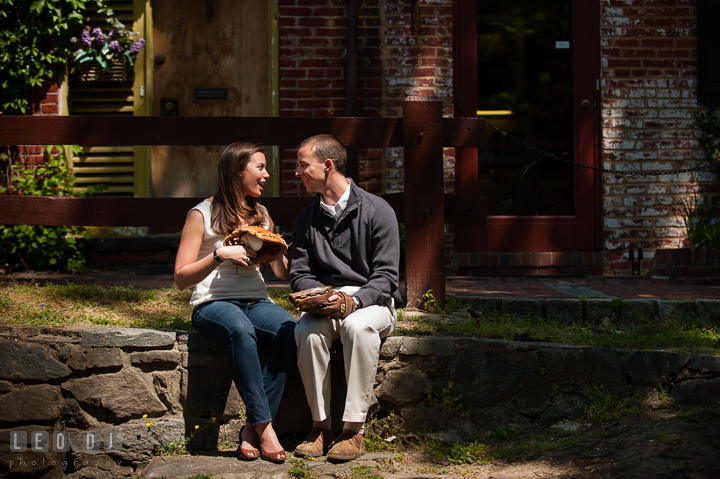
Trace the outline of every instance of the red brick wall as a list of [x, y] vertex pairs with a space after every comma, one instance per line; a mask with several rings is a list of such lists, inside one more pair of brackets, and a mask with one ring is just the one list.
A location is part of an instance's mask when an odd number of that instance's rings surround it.
[[[358, 88], [357, 117], [386, 117], [401, 116], [404, 97], [411, 95], [435, 95], [443, 99], [445, 114], [452, 115], [452, 0], [429, 0], [421, 5], [421, 30], [416, 36], [410, 28], [410, 2], [393, 0], [360, 0], [358, 26]], [[346, 34], [347, 6], [345, 0], [280, 0], [280, 116], [321, 117], [345, 115]], [[401, 148], [360, 150], [360, 186], [374, 193], [402, 191], [403, 162]], [[304, 194], [294, 177], [295, 150], [281, 151], [282, 196]], [[448, 187], [453, 183], [453, 151], [449, 149], [445, 164]]]
[[[603, 162], [605, 167], [625, 171], [671, 170], [696, 166], [704, 163], [705, 154], [697, 140], [698, 132], [693, 129], [693, 112], [701, 107], [696, 100], [696, 10], [694, 0], [660, 0], [652, 3], [641, 0], [603, 0], [601, 27], [602, 57], [602, 104]], [[644, 251], [643, 273], [647, 273], [656, 249], [682, 246], [684, 236], [683, 223], [678, 211], [678, 201], [688, 192], [699, 190], [715, 191], [716, 174], [706, 173], [635, 177], [607, 174], [603, 175], [603, 235], [607, 274], [629, 274], [628, 249], [642, 247]]]

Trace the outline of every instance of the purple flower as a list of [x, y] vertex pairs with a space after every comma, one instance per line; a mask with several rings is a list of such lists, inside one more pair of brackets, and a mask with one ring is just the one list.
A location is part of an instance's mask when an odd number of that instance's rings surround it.
[[83, 30], [82, 34], [81, 35], [81, 41], [83, 46], [87, 48], [91, 47], [92, 41], [90, 33], [88, 30]]
[[119, 32], [114, 29], [111, 29], [108, 34], [108, 37], [112, 40], [114, 40], [118, 38], [119, 36]]
[[142, 49], [145, 45], [145, 41], [143, 38], [139, 38], [130, 48], [130, 53], [132, 54], [136, 54], [142, 50]]
[[119, 53], [123, 50], [120, 44], [117, 40], [113, 40], [109, 42], [109, 50], [110, 52]]
[[94, 38], [95, 45], [102, 46], [106, 43], [105, 37], [101, 29], [96, 27], [92, 31], [92, 35]]

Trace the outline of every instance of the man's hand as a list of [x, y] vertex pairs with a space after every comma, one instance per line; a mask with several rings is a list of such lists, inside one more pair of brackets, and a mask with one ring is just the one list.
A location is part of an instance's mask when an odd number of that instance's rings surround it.
[[298, 310], [315, 314], [328, 316], [337, 319], [344, 319], [358, 309], [351, 296], [343, 292], [336, 291], [327, 285], [323, 287], [317, 287], [291, 294], [288, 298]]

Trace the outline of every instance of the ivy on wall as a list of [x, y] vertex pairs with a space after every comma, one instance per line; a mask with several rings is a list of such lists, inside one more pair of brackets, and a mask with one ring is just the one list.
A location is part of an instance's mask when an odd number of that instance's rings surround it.
[[28, 114], [30, 101], [29, 97], [32, 89], [45, 85], [47, 81], [55, 77], [58, 67], [64, 66], [71, 53], [71, 36], [82, 26], [83, 18], [82, 13], [86, 7], [87, 0], [0, 0], [0, 114]]

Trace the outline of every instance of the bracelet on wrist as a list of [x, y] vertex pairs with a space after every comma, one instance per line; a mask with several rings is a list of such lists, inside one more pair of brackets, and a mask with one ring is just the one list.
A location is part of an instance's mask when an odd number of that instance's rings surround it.
[[219, 256], [217, 253], [217, 251], [216, 249], [213, 253], [213, 256], [216, 262], [221, 263], [223, 263], [223, 261]]

